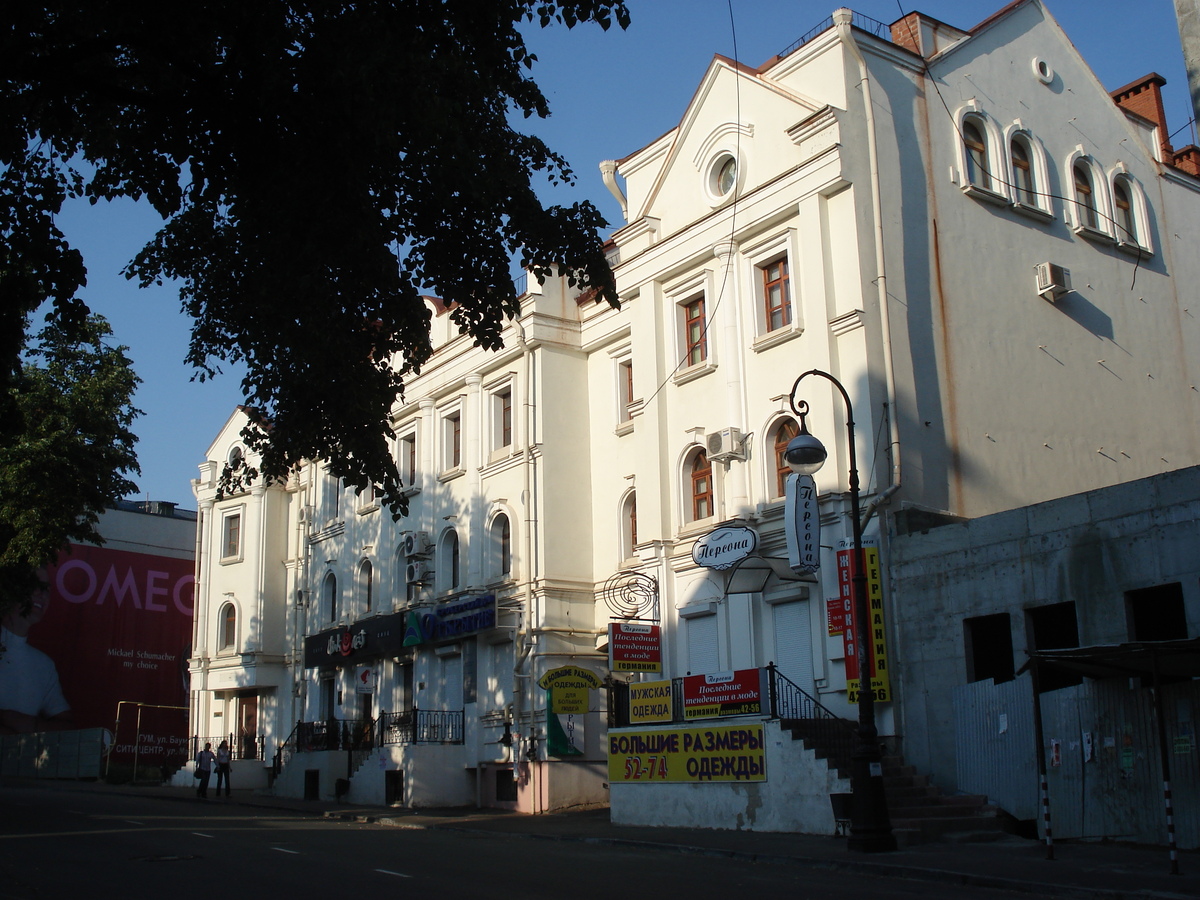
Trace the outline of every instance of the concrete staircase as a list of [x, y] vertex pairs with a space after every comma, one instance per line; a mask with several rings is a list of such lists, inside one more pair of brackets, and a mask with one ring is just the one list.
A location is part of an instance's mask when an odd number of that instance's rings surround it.
[[[942, 841], [984, 841], [1000, 839], [1015, 830], [1015, 821], [981, 795], [947, 795], [930, 782], [930, 777], [919, 773], [899, 756], [884, 756], [883, 765], [885, 790], [893, 832], [900, 847]], [[792, 719], [782, 721], [782, 727], [822, 759], [843, 778], [851, 775], [851, 754], [855, 740], [856, 726], [853, 722], [837, 719]]]
[[905, 764], [900, 756], [884, 757], [884, 782], [893, 832], [899, 846], [946, 841], [975, 842], [1001, 839], [1013, 830], [1015, 822], [982, 795], [947, 795], [930, 782], [930, 776], [917, 773], [916, 768]]

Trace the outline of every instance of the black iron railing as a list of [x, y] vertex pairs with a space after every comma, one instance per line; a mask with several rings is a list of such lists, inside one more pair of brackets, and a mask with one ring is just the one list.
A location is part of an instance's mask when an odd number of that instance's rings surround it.
[[232, 759], [264, 759], [265, 736], [248, 734], [242, 735], [231, 734], [211, 736], [202, 736], [194, 735], [191, 739], [192, 747], [191, 756], [193, 760], [206, 743], [211, 744], [211, 748], [215, 754], [222, 741], [227, 743]]
[[380, 742], [384, 744], [437, 743], [460, 744], [464, 742], [464, 711], [415, 709], [392, 713], [383, 713], [379, 719]]

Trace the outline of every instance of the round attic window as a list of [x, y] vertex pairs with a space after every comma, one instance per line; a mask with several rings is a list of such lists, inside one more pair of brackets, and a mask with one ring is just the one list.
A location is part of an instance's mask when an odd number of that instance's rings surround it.
[[1032, 59], [1032, 67], [1035, 78], [1042, 83], [1048, 85], [1054, 80], [1054, 71], [1052, 67], [1046, 60], [1039, 58]]
[[715, 193], [719, 196], [724, 196], [732, 191], [737, 181], [738, 168], [736, 159], [730, 155], [724, 155], [719, 158], [714, 166], [714, 183]]

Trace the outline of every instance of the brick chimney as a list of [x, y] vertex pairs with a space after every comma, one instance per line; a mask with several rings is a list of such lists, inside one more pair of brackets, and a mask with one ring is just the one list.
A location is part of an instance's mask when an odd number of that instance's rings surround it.
[[1144, 77], [1112, 92], [1110, 95], [1119, 106], [1154, 123], [1159, 131], [1163, 160], [1169, 160], [1174, 156], [1174, 152], [1169, 142], [1164, 108], [1161, 93], [1161, 88], [1167, 80], [1155, 72]]

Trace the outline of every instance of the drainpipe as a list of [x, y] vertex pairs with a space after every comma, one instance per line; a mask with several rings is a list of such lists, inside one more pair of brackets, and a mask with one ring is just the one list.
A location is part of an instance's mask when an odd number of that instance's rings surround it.
[[891, 327], [888, 300], [885, 257], [884, 230], [880, 184], [880, 175], [875, 118], [871, 90], [871, 84], [865, 60], [852, 35], [851, 23], [853, 12], [846, 8], [840, 8], [832, 14], [838, 35], [857, 64], [864, 102], [872, 199], [872, 212], [875, 229], [875, 266], [886, 382], [890, 444], [892, 463], [889, 485], [868, 510], [868, 518], [875, 508], [899, 490], [901, 483], [901, 462], [899, 434], [895, 400], [897, 396], [891, 338]]
[[[522, 352], [524, 384], [522, 402], [526, 412], [523, 445], [523, 503], [525, 512], [523, 534], [525, 577], [523, 611], [524, 622], [519, 625], [517, 633], [521, 640], [521, 647], [514, 660], [513, 703], [513, 721], [516, 734], [512, 749], [513, 779], [519, 779], [521, 752], [521, 724], [531, 680], [530, 674], [525, 671], [536, 643], [534, 627], [534, 594], [533, 587], [536, 569], [535, 545], [534, 534], [537, 524], [532, 447], [535, 435], [535, 411], [532, 394], [534, 378], [532, 374], [533, 350], [527, 342], [524, 325], [519, 318], [513, 321], [519, 331], [517, 346]], [[533, 706], [531, 701], [529, 705], [531, 731], [534, 725]], [[533, 796], [533, 812], [537, 813], [537, 797]], [[530, 777], [532, 786], [533, 764], [530, 760]]]

